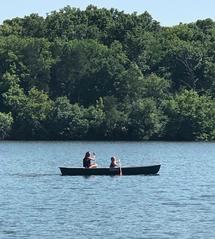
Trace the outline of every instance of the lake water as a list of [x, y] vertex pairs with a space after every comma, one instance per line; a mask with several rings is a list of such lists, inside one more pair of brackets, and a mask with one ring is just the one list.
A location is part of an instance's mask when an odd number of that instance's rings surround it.
[[[110, 238], [114, 239], [123, 238], [154, 238], [158, 239], [177, 238], [182, 239], [215, 238], [215, 143], [184, 143], [152, 142], [148, 143], [128, 142], [12, 142], [0, 142], [0, 238], [5, 239], [63, 239]], [[85, 151], [96, 151], [97, 163], [101, 166], [108, 166], [110, 162], [110, 156], [115, 155], [121, 159], [122, 165], [147, 165], [161, 163], [161, 168], [158, 176], [119, 176], [111, 177], [107, 176], [77, 177], [64, 177], [60, 176], [59, 166], [81, 166]]]

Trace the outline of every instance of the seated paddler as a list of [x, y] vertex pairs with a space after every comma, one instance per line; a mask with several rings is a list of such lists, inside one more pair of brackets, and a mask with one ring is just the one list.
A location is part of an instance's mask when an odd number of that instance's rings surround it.
[[97, 164], [95, 162], [95, 154], [94, 152], [92, 156], [91, 154], [88, 150], [88, 152], [86, 152], [85, 157], [83, 159], [83, 167], [86, 168], [97, 168]]
[[119, 163], [115, 156], [112, 156], [111, 159], [110, 168], [118, 168], [119, 167]]

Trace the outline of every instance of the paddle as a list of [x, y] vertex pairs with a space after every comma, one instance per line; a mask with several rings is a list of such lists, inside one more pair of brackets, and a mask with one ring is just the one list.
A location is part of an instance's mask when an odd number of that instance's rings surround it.
[[95, 167], [97, 167], [96, 160], [96, 155], [93, 151], [92, 155], [93, 153], [93, 159], [92, 159], [94, 162]]
[[119, 165], [119, 176], [122, 176], [122, 170], [121, 163], [120, 159], [118, 159]]

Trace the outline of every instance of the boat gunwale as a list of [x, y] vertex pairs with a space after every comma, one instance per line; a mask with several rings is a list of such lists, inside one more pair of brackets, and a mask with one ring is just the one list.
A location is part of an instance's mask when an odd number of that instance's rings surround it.
[[[77, 169], [90, 170], [105, 169], [119, 169], [120, 167], [111, 168], [109, 167], [102, 167], [92, 168], [76, 167], [69, 167], [63, 166], [65, 167], [60, 167], [58, 168], [71, 169]], [[133, 168], [145, 168], [154, 167], [161, 166], [161, 164], [155, 164], [157, 165], [153, 165], [139, 166], [125, 166], [121, 167], [122, 169]]]

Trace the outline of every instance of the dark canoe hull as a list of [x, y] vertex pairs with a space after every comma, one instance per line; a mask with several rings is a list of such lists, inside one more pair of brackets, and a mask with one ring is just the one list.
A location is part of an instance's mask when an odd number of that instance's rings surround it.
[[[92, 169], [80, 168], [74, 168], [60, 167], [60, 169], [62, 176], [81, 176], [100, 175], [120, 175], [120, 169], [118, 168], [112, 168], [114, 169], [106, 168], [96, 168]], [[161, 165], [153, 165], [153, 166], [133, 167], [123, 167], [121, 168], [122, 172], [122, 175], [141, 175], [139, 174], [147, 175], [151, 175], [156, 174], [159, 172], [160, 168]]]

